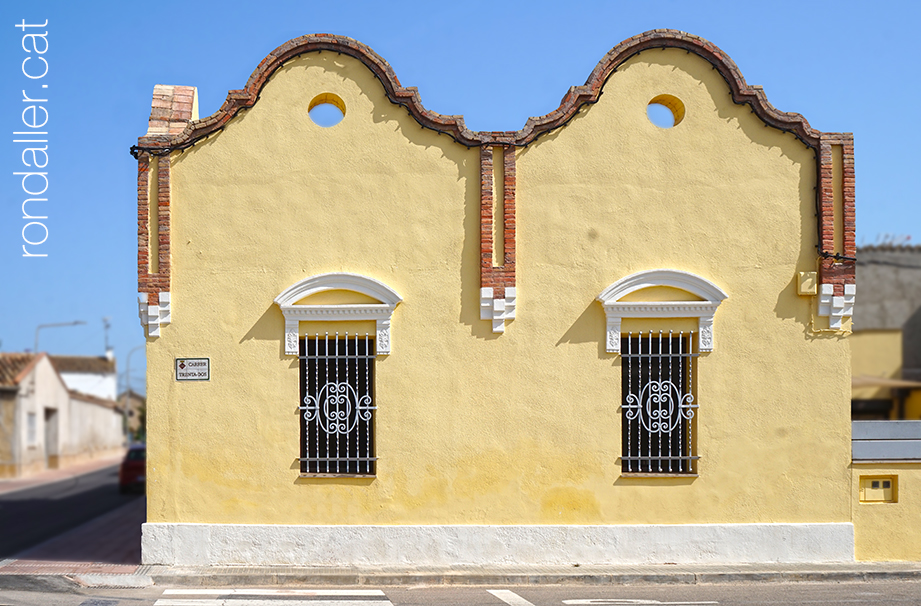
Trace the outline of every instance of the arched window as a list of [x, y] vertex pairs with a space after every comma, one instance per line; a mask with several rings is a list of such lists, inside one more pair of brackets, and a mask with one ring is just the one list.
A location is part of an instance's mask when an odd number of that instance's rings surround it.
[[[377, 355], [389, 354], [391, 349], [390, 328], [392, 313], [402, 299], [393, 289], [373, 279], [350, 273], [330, 273], [310, 277], [296, 283], [274, 298], [285, 318], [285, 355], [298, 355], [300, 362], [300, 464], [302, 476], [372, 476], [376, 474], [376, 460], [374, 442], [374, 364]], [[314, 334], [300, 337], [299, 322], [366, 321], [376, 321], [375, 335], [345, 337]], [[303, 299], [328, 291], [350, 291], [374, 300], [366, 303], [313, 304]]]
[[[391, 346], [390, 327], [392, 313], [402, 299], [393, 289], [378, 281], [361, 275], [348, 273], [326, 273], [306, 278], [289, 287], [275, 298], [275, 303], [280, 307], [285, 319], [285, 354], [290, 355], [298, 355], [298, 323], [304, 321], [353, 321], [372, 320], [376, 322], [376, 353], [380, 355], [389, 354]], [[379, 303], [361, 304], [298, 304], [297, 302], [312, 295], [331, 290], [342, 290], [355, 292], [376, 299]]]
[[[675, 270], [651, 270], [630, 275], [612, 284], [598, 295], [597, 300], [603, 305], [606, 316], [606, 351], [622, 355], [622, 471], [626, 475], [696, 475], [698, 457], [695, 445], [698, 402], [696, 393], [697, 359], [700, 353], [712, 351], [714, 345], [713, 330], [714, 317], [719, 304], [728, 296], [719, 287], [704, 279], [689, 273]], [[659, 329], [624, 333], [621, 326], [624, 318], [662, 319]], [[670, 321], [697, 317], [697, 330], [671, 330]]]
[[[676, 270], [660, 269], [635, 273], [612, 284], [599, 294], [596, 299], [603, 305], [607, 320], [606, 341], [607, 352], [620, 352], [620, 329], [622, 319], [626, 317], [645, 318], [686, 318], [695, 317], [699, 319], [700, 351], [713, 351], [713, 322], [716, 309], [727, 296], [721, 289], [709, 281], [690, 273]], [[699, 298], [697, 301], [677, 300], [633, 301], [620, 301], [625, 297], [637, 291], [654, 287], [668, 287], [684, 291]]]

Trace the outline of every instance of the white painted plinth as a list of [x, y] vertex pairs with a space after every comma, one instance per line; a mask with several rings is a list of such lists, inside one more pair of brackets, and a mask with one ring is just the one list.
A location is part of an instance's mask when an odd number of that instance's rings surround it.
[[207, 566], [234, 565], [372, 566], [533, 565], [630, 565], [662, 563], [808, 563], [854, 561], [854, 531], [851, 523], [558, 526], [545, 525], [515, 526], [457, 525], [451, 526], [261, 525], [165, 523], [145, 523], [142, 528], [142, 558], [144, 565], [184, 565]]

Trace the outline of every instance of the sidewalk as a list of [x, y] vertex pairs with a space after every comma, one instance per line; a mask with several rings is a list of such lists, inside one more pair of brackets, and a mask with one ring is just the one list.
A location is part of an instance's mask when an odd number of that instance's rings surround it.
[[[345, 586], [472, 585], [500, 586], [545, 584], [586, 585], [622, 585], [823, 582], [921, 581], [921, 562], [853, 562], [830, 564], [649, 565], [637, 566], [509, 566], [495, 567], [461, 566], [445, 568], [426, 567], [380, 568], [271, 566], [172, 567], [139, 565], [140, 522], [143, 518], [143, 498], [21, 555], [21, 559], [0, 561], [0, 588], [32, 587], [53, 582], [92, 587], [144, 587], [152, 584], [170, 587]], [[134, 530], [132, 552], [111, 549], [116, 543], [125, 544], [124, 535]]]
[[26, 477], [7, 479], [0, 479], [0, 495], [3, 495], [35, 487], [40, 485], [49, 484], [69, 479], [118, 464], [122, 461], [124, 454], [113, 457], [108, 457], [97, 459], [60, 469], [52, 469]]
[[[308, 585], [312, 586], [483, 585], [497, 586], [543, 584], [592, 585], [691, 584], [781, 582], [857, 582], [903, 580], [921, 581], [921, 562], [852, 562], [832, 564], [651, 565], [639, 566], [509, 566], [493, 567], [463, 566], [439, 568], [421, 566], [397, 568], [265, 566], [173, 567], [140, 565], [141, 525], [146, 517], [146, 499], [139, 498], [73, 530], [0, 562], [0, 589], [26, 588], [62, 584], [97, 587], [143, 587], [151, 585], [199, 587]], [[26, 478], [0, 480], [0, 494], [7, 494], [32, 487], [71, 479], [118, 463], [121, 457], [91, 461], [64, 469], [51, 470]]]
[[[137, 499], [60, 536], [0, 562], [0, 589], [29, 588], [64, 584], [95, 587], [144, 587], [149, 585], [199, 587], [250, 586], [298, 586], [488, 585], [497, 586], [543, 584], [602, 585], [827, 582], [858, 582], [904, 580], [921, 580], [921, 562], [851, 562], [831, 564], [769, 564], [594, 566], [461, 566], [440, 568], [420, 566], [394, 568], [346, 567], [252, 566], [188, 567], [144, 566], [140, 564], [140, 530], [146, 514], [146, 498]], [[52, 481], [73, 477], [75, 467], [59, 477], [57, 471], [42, 475]]]

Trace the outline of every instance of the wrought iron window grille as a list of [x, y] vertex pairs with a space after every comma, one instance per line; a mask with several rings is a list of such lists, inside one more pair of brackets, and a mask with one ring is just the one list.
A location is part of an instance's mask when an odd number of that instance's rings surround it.
[[299, 349], [301, 382], [299, 411], [301, 439], [300, 473], [315, 475], [376, 475], [376, 459], [374, 455], [374, 362], [376, 355], [374, 339], [366, 335], [340, 338], [337, 332], [332, 338], [328, 335], [300, 338]]
[[624, 473], [660, 474], [696, 474], [695, 424], [697, 407], [694, 382], [696, 359], [700, 353], [694, 350], [695, 332], [650, 332], [645, 335], [629, 333], [622, 338], [621, 355], [623, 362], [622, 385], [622, 462]]

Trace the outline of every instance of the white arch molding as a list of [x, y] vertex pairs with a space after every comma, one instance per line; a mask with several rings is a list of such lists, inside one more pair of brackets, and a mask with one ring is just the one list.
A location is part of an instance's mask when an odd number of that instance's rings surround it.
[[[606, 351], [613, 353], [620, 353], [622, 318], [627, 317], [658, 318], [676, 318], [697, 317], [699, 324], [699, 351], [712, 351], [714, 346], [713, 325], [714, 316], [719, 305], [728, 295], [712, 282], [688, 272], [666, 269], [658, 269], [639, 272], [626, 277], [610, 285], [596, 297], [605, 310], [606, 320]], [[665, 286], [679, 289], [701, 298], [703, 301], [672, 301], [620, 302], [621, 298], [635, 291], [656, 286]]]
[[[325, 273], [306, 278], [289, 287], [273, 300], [280, 307], [285, 319], [285, 355], [298, 355], [299, 321], [355, 321], [372, 320], [376, 322], [376, 354], [381, 355], [389, 354], [391, 349], [390, 329], [392, 313], [402, 299], [393, 289], [379, 281], [361, 275], [349, 273]], [[329, 290], [346, 290], [356, 292], [378, 300], [380, 303], [360, 304], [351, 304], [299, 305], [295, 303], [306, 297]]]

